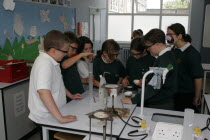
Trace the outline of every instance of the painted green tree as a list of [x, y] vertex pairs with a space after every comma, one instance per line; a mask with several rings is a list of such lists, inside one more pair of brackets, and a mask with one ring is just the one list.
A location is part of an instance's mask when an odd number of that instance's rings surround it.
[[15, 39], [13, 43], [13, 47], [15, 54], [14, 52], [13, 58], [15, 59], [19, 59], [19, 54], [20, 56], [21, 50], [22, 50], [17, 38], [16, 36]]
[[12, 46], [9, 39], [7, 38], [5, 41], [4, 47], [0, 50], [0, 55], [1, 53], [0, 57], [1, 55], [1, 60], [4, 60], [13, 59], [12, 56]]
[[31, 44], [26, 44], [26, 42], [24, 47], [23, 54], [24, 57], [22, 58], [25, 60], [32, 60], [32, 61], [36, 59], [36, 58], [39, 54], [38, 46], [40, 43], [39, 39], [38, 37], [37, 41]]
[[28, 37], [27, 40], [31, 40], [35, 39], [36, 40], [32, 43], [26, 43], [25, 37], [21, 37], [20, 41], [19, 42], [17, 37], [15, 37], [13, 43], [13, 45], [9, 39], [4, 40], [6, 41], [5, 42], [3, 49], [0, 45], [0, 60], [7, 60], [11, 59], [18, 60], [27, 60], [34, 61], [39, 54], [38, 46], [40, 43], [40, 37], [36, 38], [38, 39]]
[[7, 60], [7, 55], [3, 53], [3, 50], [1, 45], [0, 48], [0, 60]]

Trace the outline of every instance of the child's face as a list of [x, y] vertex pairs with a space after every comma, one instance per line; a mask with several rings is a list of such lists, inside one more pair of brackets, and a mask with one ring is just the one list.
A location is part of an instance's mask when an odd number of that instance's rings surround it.
[[112, 62], [117, 59], [118, 54], [119, 56], [119, 51], [115, 51], [111, 52], [111, 54], [106, 53], [108, 52], [103, 52], [103, 54], [108, 61], [111, 62]]
[[71, 43], [69, 46], [69, 50], [67, 55], [69, 56], [69, 57], [75, 53], [76, 53], [78, 46], [78, 44], [76, 43]]
[[64, 56], [66, 56], [69, 50], [69, 43], [65, 43], [63, 47], [59, 49], [54, 49], [56, 50], [55, 53], [55, 58], [57, 62], [61, 61]]
[[93, 50], [92, 49], [92, 45], [90, 43], [86, 43], [84, 46], [83, 52], [90, 52], [90, 54]]
[[134, 50], [132, 50], [130, 51], [133, 57], [137, 59], [139, 59], [144, 56], [144, 55], [146, 51], [145, 49], [143, 52], [142, 52]]
[[158, 43], [153, 44], [149, 42], [146, 42], [145, 45], [147, 46], [147, 50], [154, 56], [158, 56], [159, 52], [158, 45]]
[[170, 43], [170, 45], [175, 44], [175, 46], [178, 41], [178, 38], [176, 34], [174, 33], [175, 32], [170, 29], [167, 29], [167, 35], [171, 36], [174, 40], [174, 42], [172, 43]]

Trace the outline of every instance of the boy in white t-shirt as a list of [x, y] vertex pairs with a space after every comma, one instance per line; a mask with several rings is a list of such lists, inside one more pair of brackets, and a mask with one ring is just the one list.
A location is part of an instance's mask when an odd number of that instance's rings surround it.
[[45, 52], [41, 53], [36, 59], [33, 66], [30, 77], [29, 95], [28, 106], [30, 111], [29, 118], [36, 123], [39, 123], [40, 120], [45, 118], [49, 116], [50, 114], [55, 117], [57, 121], [61, 123], [65, 123], [77, 120], [76, 116], [69, 115], [63, 116], [59, 110], [59, 108], [66, 104], [66, 96], [71, 96], [69, 92], [65, 89], [61, 73], [60, 66], [58, 62], [65, 56], [66, 56], [69, 49], [69, 39], [61, 32], [56, 30], [52, 30], [45, 35], [44, 42], [44, 48]]

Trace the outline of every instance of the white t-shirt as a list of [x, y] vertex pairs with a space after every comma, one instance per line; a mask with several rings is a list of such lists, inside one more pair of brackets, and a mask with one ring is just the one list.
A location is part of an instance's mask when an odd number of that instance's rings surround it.
[[66, 93], [62, 77], [60, 68], [60, 64], [55, 61], [52, 57], [45, 53], [40, 53], [40, 54], [36, 59], [33, 66], [30, 77], [29, 96], [28, 102], [28, 106], [30, 111], [29, 118], [33, 121], [37, 123], [38, 123], [40, 119], [43, 119], [49, 116], [50, 114], [48, 110], [45, 106], [43, 102], [41, 100], [38, 92], [36, 92], [40, 89], [47, 89], [51, 91], [53, 98], [55, 102], [58, 107], [59, 108], [66, 104]]
[[88, 78], [89, 76], [88, 63], [88, 62], [82, 60], [78, 60], [77, 63], [77, 68], [81, 78]]

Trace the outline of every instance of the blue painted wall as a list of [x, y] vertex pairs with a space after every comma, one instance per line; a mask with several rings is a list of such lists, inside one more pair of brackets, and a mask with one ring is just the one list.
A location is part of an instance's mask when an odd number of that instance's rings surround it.
[[[38, 39], [44, 35], [49, 31], [53, 29], [59, 30], [63, 32], [64, 30], [64, 26], [60, 19], [60, 16], [65, 15], [67, 23], [69, 24], [68, 28], [65, 30], [69, 30], [75, 32], [75, 29], [72, 29], [70, 25], [75, 24], [76, 20], [76, 9], [74, 8], [67, 8], [62, 6], [46, 4], [37, 3], [33, 2], [15, 1], [16, 6], [15, 7], [14, 11], [6, 11], [3, 7], [3, 0], [0, 0], [0, 22], [1, 20], [0, 27], [0, 47], [1, 45], [0, 56], [1, 54], [2, 49], [4, 54], [9, 52], [8, 50], [3, 50], [5, 45], [10, 44], [11, 44], [10, 48], [8, 49], [12, 50], [14, 46], [13, 46], [15, 39], [18, 40], [18, 41], [20, 45], [20, 42], [28, 47], [31, 47], [26, 44], [25, 45], [24, 41], [21, 41], [22, 39], [29, 40], [34, 38], [29, 35], [31, 27], [32, 26], [36, 26], [37, 28], [37, 36], [33, 39]], [[20, 36], [16, 34], [13, 28], [14, 24], [14, 18], [15, 14], [19, 14], [21, 17], [23, 23], [24, 31], [22, 35]], [[49, 19], [50, 17], [50, 22], [41, 22], [40, 17], [40, 10], [50, 10], [50, 12], [48, 15]], [[10, 38], [7, 38], [7, 37], [4, 33], [5, 29]], [[40, 43], [36, 43], [37, 46]], [[74, 20], [71, 19], [73, 18]], [[7, 43], [6, 42], [7, 39]]]

